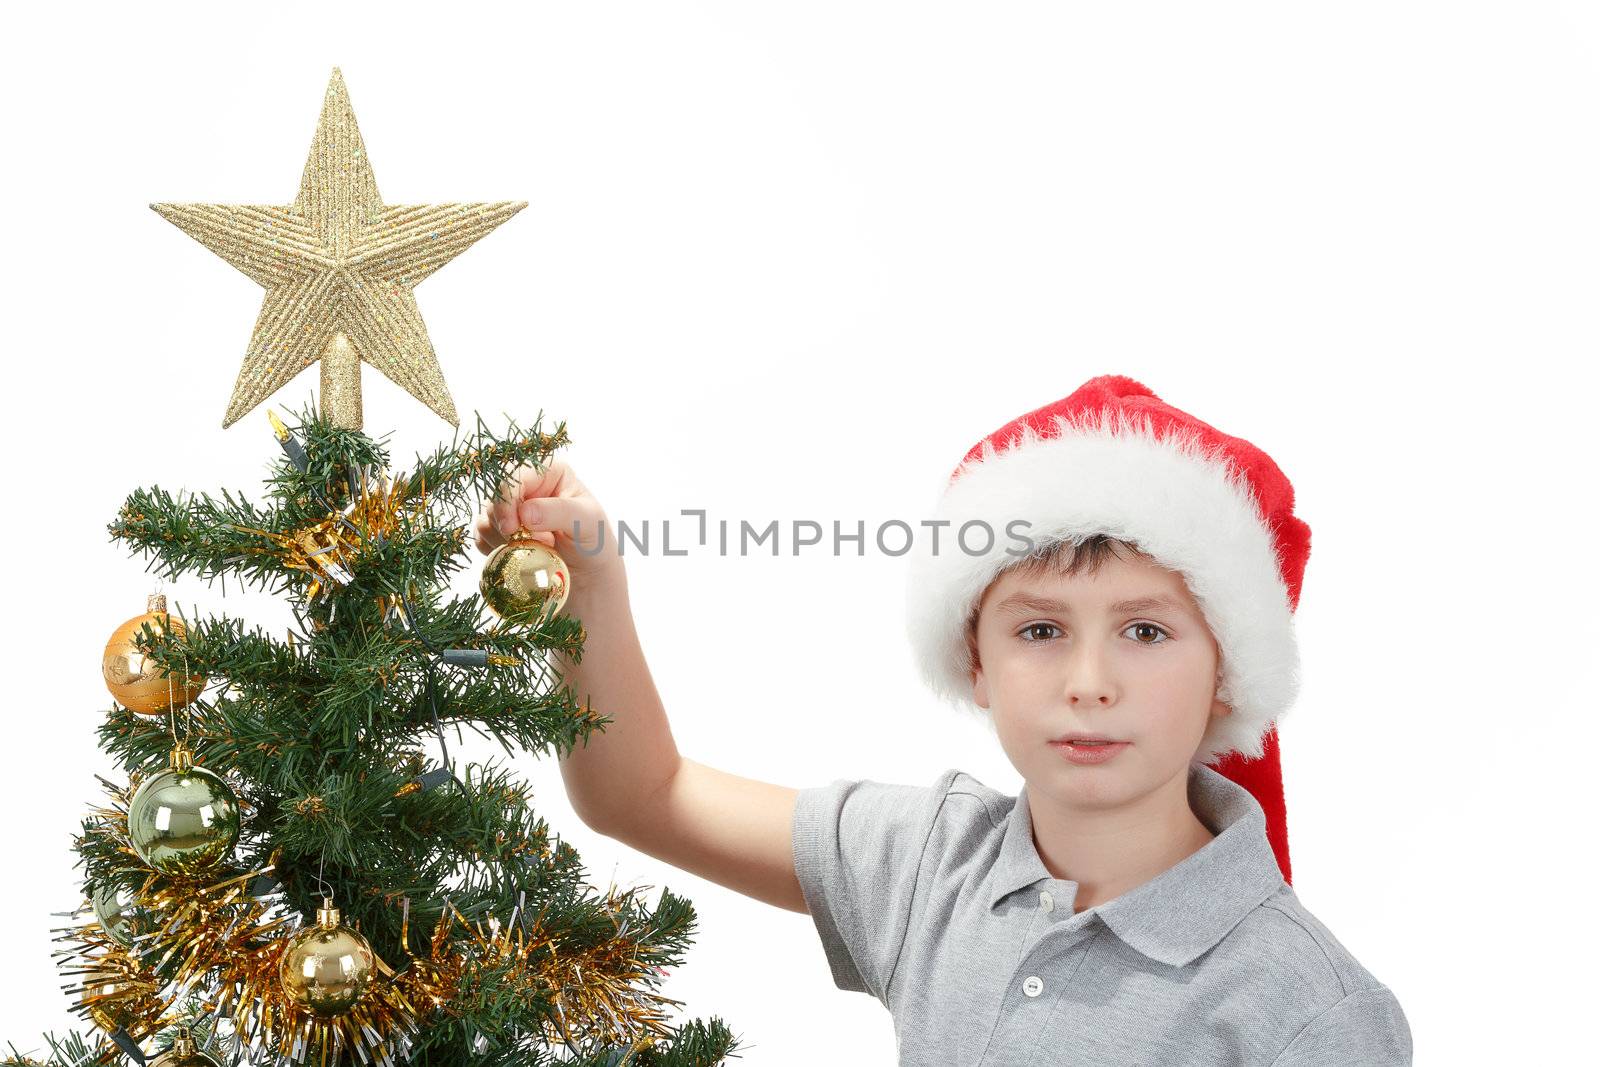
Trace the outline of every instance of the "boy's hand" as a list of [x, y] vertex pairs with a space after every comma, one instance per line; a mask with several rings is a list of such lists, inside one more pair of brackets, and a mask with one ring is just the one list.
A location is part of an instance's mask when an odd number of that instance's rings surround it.
[[557, 551], [567, 564], [576, 589], [597, 578], [608, 578], [623, 568], [613, 534], [600, 503], [577, 478], [567, 463], [556, 459], [540, 471], [529, 465], [518, 468], [501, 484], [498, 496], [485, 503], [475, 522], [477, 548], [487, 556], [521, 527], [534, 533], [535, 539]]

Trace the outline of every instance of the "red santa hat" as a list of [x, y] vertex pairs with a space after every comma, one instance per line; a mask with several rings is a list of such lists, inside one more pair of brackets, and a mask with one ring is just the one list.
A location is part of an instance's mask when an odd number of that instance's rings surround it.
[[[953, 472], [934, 516], [948, 522], [937, 550], [924, 549], [912, 557], [908, 586], [908, 627], [918, 668], [933, 691], [949, 702], [975, 707], [965, 625], [990, 583], [1021, 556], [1008, 524], [1039, 546], [1103, 534], [1131, 542], [1161, 565], [1181, 574], [1209, 624], [1222, 656], [1218, 697], [1233, 710], [1212, 720], [1195, 757], [1249, 790], [1265, 811], [1268, 837], [1287, 881], [1291, 875], [1276, 724], [1293, 704], [1299, 683], [1294, 617], [1310, 547], [1310, 527], [1294, 514], [1291, 482], [1264, 451], [1165, 403], [1145, 385], [1121, 375], [1093, 377], [1067, 397], [1016, 418], [975, 445]], [[954, 543], [968, 522], [982, 522], [995, 536], [986, 539], [981, 526]]]

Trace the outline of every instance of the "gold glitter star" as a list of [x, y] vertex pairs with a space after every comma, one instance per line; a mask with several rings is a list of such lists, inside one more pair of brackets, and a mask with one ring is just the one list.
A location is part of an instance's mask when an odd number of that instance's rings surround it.
[[334, 67], [296, 201], [289, 206], [157, 203], [150, 207], [267, 289], [223, 425], [230, 426], [312, 363], [322, 361], [322, 413], [340, 427], [361, 429], [360, 362], [370, 363], [450, 423], [458, 426], [458, 417], [412, 291], [415, 286], [523, 207], [526, 202], [394, 206], [383, 205], [340, 71]]

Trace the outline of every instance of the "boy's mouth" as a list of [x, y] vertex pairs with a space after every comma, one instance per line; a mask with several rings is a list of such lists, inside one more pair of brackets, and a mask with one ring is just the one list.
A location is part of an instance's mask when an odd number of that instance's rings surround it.
[[1072, 734], [1055, 739], [1052, 743], [1057, 744], [1068, 743], [1076, 745], [1091, 745], [1125, 743], [1101, 734]]
[[1129, 747], [1131, 743], [1089, 736], [1070, 735], [1066, 738], [1051, 742], [1051, 747], [1055, 749], [1060, 757], [1073, 764], [1091, 766], [1107, 764], [1114, 760], [1117, 754]]

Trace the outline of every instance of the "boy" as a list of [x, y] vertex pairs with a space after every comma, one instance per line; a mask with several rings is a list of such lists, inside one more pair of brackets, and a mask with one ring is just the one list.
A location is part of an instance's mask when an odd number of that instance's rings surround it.
[[1287, 479], [1266, 454], [1168, 405], [1135, 380], [1107, 375], [1000, 428], [966, 454], [938, 506], [943, 538], [913, 559], [908, 623], [920, 670], [939, 695], [981, 709], [1025, 785], [1011, 798], [952, 768], [928, 788], [845, 779], [803, 791], [741, 778], [680, 756], [636, 640], [620, 558], [599, 543], [603, 510], [564, 464], [527, 473], [478, 519], [479, 548], [486, 551], [522, 524], [563, 552], [574, 573], [568, 611], [586, 623], [583, 664], [559, 663], [569, 685], [615, 722], [561, 762], [573, 807], [590, 827], [681, 868], [778, 906], [811, 914], [838, 987], [873, 994], [893, 1013], [902, 1065], [1409, 1065], [1411, 1033], [1397, 1000], [1302, 906], [1291, 888], [1275, 725], [1295, 697], [1298, 664], [1292, 621], [1310, 541]]

